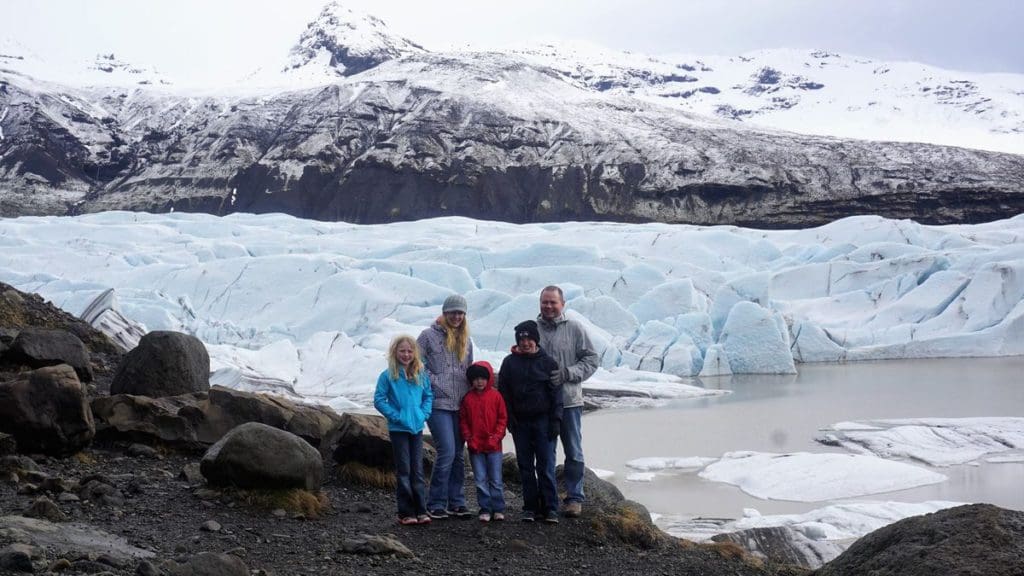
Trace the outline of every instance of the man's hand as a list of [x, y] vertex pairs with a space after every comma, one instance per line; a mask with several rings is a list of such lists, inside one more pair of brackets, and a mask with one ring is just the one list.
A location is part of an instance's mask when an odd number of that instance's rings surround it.
[[554, 370], [550, 372], [550, 379], [552, 386], [556, 387], [562, 385], [565, 381], [565, 376], [560, 368]]

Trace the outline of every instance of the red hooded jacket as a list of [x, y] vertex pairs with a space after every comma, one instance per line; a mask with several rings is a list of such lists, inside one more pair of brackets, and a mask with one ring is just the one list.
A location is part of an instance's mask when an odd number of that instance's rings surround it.
[[486, 360], [472, 364], [485, 368], [489, 375], [487, 386], [482, 391], [478, 391], [471, 385], [470, 389], [463, 398], [460, 410], [460, 428], [470, 453], [488, 453], [501, 451], [507, 423], [507, 413], [504, 399], [494, 386], [494, 374], [492, 366]]

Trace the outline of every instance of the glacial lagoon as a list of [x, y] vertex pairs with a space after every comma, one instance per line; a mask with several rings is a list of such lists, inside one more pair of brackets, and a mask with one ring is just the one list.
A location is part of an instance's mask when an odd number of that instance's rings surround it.
[[625, 464], [640, 458], [720, 457], [730, 451], [840, 453], [849, 451], [814, 440], [839, 422], [886, 419], [923, 418], [1024, 417], [1024, 357], [974, 359], [899, 360], [837, 364], [800, 364], [797, 376], [738, 376], [703, 379], [702, 386], [730, 390], [728, 395], [672, 400], [654, 407], [605, 409], [587, 414], [584, 420], [584, 445], [589, 467], [614, 472], [610, 479], [627, 497], [645, 504], [654, 515], [677, 518], [743, 518], [745, 509], [754, 509], [763, 515], [800, 514], [838, 502], [865, 501], [923, 502], [928, 501], [985, 502], [1024, 511], [1024, 460], [1021, 449], [1008, 451], [1000, 457], [1014, 462], [988, 462], [993, 453], [969, 463], [949, 466], [931, 466], [912, 459], [906, 462], [948, 476], [943, 482], [907, 489], [840, 500], [806, 502], [753, 498], [734, 485], [702, 479], [697, 469], [659, 470], [642, 481], [628, 481], [626, 477], [637, 472]]

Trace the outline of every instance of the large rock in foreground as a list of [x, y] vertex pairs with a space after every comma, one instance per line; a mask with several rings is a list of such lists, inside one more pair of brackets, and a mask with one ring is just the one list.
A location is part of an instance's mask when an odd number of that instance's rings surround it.
[[161, 397], [209, 390], [210, 359], [204, 344], [197, 338], [187, 334], [169, 331], [154, 331], [143, 336], [138, 346], [127, 354], [115, 374], [111, 387], [111, 394], [128, 394]]
[[246, 423], [232, 430], [219, 441], [208, 449], [201, 462], [201, 471], [210, 484], [218, 486], [233, 486], [241, 488], [276, 489], [298, 488], [309, 490], [319, 490], [323, 477], [323, 464], [318, 451], [296, 435], [260, 423]]
[[88, 445], [95, 435], [95, 427], [89, 403], [73, 368], [64, 364], [56, 366], [41, 368], [16, 381], [0, 384], [0, 430], [14, 435], [19, 451], [29, 453], [37, 452], [61, 456], [71, 454]]
[[952, 575], [1017, 576], [1024, 574], [1024, 512], [1007, 510], [988, 504], [975, 504], [947, 509], [930, 514], [908, 518], [884, 527], [859, 539], [847, 551], [815, 572], [813, 576], [929, 576]]

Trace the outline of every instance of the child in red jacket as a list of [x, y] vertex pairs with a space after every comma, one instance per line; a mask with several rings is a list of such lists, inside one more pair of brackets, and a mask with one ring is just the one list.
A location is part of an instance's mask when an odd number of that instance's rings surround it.
[[505, 503], [503, 491], [502, 466], [503, 462], [502, 441], [506, 431], [507, 413], [503, 397], [494, 387], [493, 369], [488, 362], [480, 361], [468, 367], [466, 377], [472, 387], [462, 400], [459, 419], [462, 436], [465, 440], [470, 454], [471, 465], [476, 482], [477, 498], [480, 509], [479, 518], [481, 522], [498, 521], [504, 520]]

